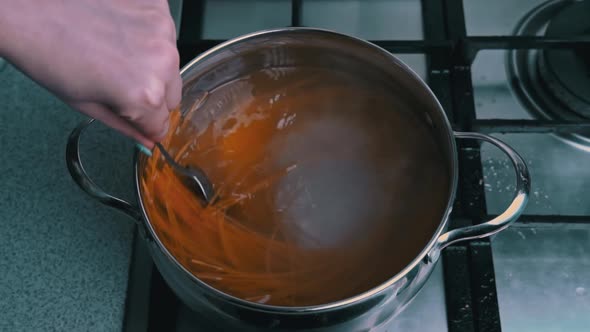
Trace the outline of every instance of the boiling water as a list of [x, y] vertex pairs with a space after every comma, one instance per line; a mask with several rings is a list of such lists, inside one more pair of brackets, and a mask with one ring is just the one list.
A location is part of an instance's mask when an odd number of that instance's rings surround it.
[[392, 87], [362, 75], [317, 68], [276, 68], [262, 70], [225, 84], [200, 96], [199, 100], [173, 113], [170, 133], [163, 143], [181, 164], [198, 165], [208, 174], [219, 198], [213, 206], [204, 207], [188, 186], [179, 181], [157, 151], [146, 163], [142, 173], [141, 188], [148, 216], [162, 242], [181, 264], [203, 281], [224, 292], [249, 301], [286, 306], [317, 305], [344, 299], [375, 287], [392, 277], [409, 263], [427, 243], [441, 220], [448, 197], [448, 166], [427, 127]]

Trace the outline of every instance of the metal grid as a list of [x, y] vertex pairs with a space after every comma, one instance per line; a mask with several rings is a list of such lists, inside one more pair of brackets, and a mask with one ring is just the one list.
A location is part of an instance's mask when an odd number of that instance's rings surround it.
[[[470, 66], [480, 50], [590, 48], [590, 38], [567, 38], [562, 39], [524, 36], [520, 37], [511, 36], [467, 37], [462, 0], [422, 0], [425, 40], [405, 40], [375, 41], [374, 43], [393, 53], [417, 53], [427, 55], [428, 84], [438, 98], [454, 128], [463, 131], [477, 131], [487, 133], [574, 133], [590, 129], [590, 122], [572, 122], [541, 120], [476, 119]], [[501, 329], [491, 245], [488, 239], [484, 239], [450, 246], [443, 251], [444, 285], [448, 327], [449, 332], [497, 332]], [[141, 242], [136, 240], [130, 275], [124, 326], [125, 331], [147, 331], [174, 330], [179, 301], [172, 293], [151, 262]], [[483, 179], [479, 141], [461, 140], [458, 145], [460, 181], [450, 225], [451, 229], [480, 223], [494, 217], [487, 214], [484, 189], [480, 184]], [[222, 40], [204, 40], [200, 38], [202, 29], [204, 1], [200, 0], [184, 1], [178, 45], [182, 66], [202, 52], [222, 42]], [[518, 223], [555, 223], [590, 224], [590, 216], [569, 216], [523, 215]], [[301, 26], [302, 0], [291, 0], [291, 26]], [[138, 280], [148, 287], [137, 287]]]

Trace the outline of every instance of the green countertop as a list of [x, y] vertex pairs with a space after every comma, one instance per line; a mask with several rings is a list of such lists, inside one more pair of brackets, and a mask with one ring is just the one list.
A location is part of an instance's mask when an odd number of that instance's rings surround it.
[[[0, 145], [2, 149], [0, 196], [0, 331], [114, 331], [121, 330], [132, 240], [132, 222], [127, 217], [92, 200], [75, 185], [68, 174], [65, 162], [65, 146], [69, 133], [83, 118], [8, 64], [2, 63], [0, 67]], [[86, 162], [86, 167], [100, 185], [127, 198], [132, 196], [132, 142], [102, 125], [95, 125], [85, 136], [82, 143], [82, 155]]]

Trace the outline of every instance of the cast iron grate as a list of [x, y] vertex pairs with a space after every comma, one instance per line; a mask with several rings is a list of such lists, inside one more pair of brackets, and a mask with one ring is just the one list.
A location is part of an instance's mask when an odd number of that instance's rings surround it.
[[[590, 47], [590, 38], [558, 38], [518, 36], [468, 36], [465, 27], [465, 18], [462, 0], [422, 0], [423, 21], [425, 36], [424, 40], [391, 40], [373, 42], [391, 52], [422, 54], [427, 56], [428, 84], [438, 98], [456, 130], [489, 133], [574, 133], [590, 129], [590, 122], [574, 122], [535, 120], [476, 119], [470, 66], [480, 50], [539, 49], [578, 49]], [[449, 246], [442, 254], [448, 328], [449, 332], [500, 332], [501, 328], [491, 244], [487, 239]], [[124, 324], [124, 331], [174, 331], [180, 302], [173, 294], [154, 267], [142, 241], [134, 240], [134, 251], [130, 272]], [[469, 141], [458, 141], [460, 182], [450, 227], [454, 228], [480, 223], [493, 217], [487, 214], [484, 189], [480, 184], [483, 179], [479, 142]], [[224, 41], [201, 39], [204, 5], [204, 0], [184, 1], [178, 45], [182, 66], [202, 52]], [[553, 224], [576, 223], [590, 224], [590, 216], [571, 216], [523, 215], [518, 222], [525, 224], [530, 222]], [[302, 0], [291, 0], [291, 26], [301, 26]]]

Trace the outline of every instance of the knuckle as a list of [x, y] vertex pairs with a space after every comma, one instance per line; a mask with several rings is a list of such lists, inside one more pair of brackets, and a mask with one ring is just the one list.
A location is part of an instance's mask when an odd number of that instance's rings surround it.
[[145, 80], [128, 94], [127, 107], [139, 109], [156, 109], [161, 107], [165, 101], [165, 90], [163, 84], [159, 79], [154, 77]]

